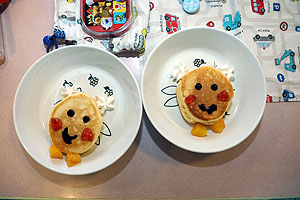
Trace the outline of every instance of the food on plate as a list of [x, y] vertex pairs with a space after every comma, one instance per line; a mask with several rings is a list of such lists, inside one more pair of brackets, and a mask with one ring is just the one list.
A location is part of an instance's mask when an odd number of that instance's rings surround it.
[[57, 149], [54, 145], [51, 145], [49, 149], [50, 156], [51, 158], [62, 159], [63, 157], [63, 155], [61, 151]]
[[193, 127], [191, 131], [192, 135], [200, 137], [204, 137], [207, 136], [207, 129], [205, 125], [198, 123], [196, 123]]
[[66, 158], [66, 160], [68, 167], [71, 167], [75, 165], [76, 164], [80, 163], [81, 161], [81, 156], [79, 154], [73, 153], [67, 153]]
[[[49, 135], [52, 143], [54, 147], [50, 147], [50, 156], [56, 157], [57, 153], [56, 150], [67, 154], [67, 160], [68, 166], [72, 166], [80, 162], [77, 157], [81, 154], [87, 151], [93, 147], [100, 134], [103, 124], [102, 117], [98, 108], [96, 100], [85, 93], [78, 92], [68, 96], [55, 106], [51, 114], [49, 121]], [[75, 160], [72, 158], [75, 157]]]
[[210, 125], [210, 129], [215, 132], [221, 132], [225, 127], [224, 121], [222, 119], [226, 112], [234, 95], [232, 86], [230, 82], [224, 74], [219, 70], [209, 66], [203, 66], [196, 69], [185, 74], [178, 83], [176, 94], [179, 106], [181, 113], [185, 120], [193, 124], [197, 124]]
[[210, 125], [209, 126], [210, 130], [211, 130], [216, 133], [221, 133], [225, 127], [226, 127], [224, 122], [224, 118], [219, 119], [217, 122], [216, 122]]

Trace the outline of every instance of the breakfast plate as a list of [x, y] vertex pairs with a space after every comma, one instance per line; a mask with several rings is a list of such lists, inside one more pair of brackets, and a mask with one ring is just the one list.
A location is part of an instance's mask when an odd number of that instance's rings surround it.
[[[103, 169], [109, 166], [115, 162], [126, 152], [133, 142], [138, 132], [140, 126], [142, 115], [142, 104], [140, 92], [137, 82], [126, 66], [118, 57], [104, 50], [95, 47], [81, 46], [79, 45], [60, 48], [42, 57], [31, 66], [22, 79], [17, 89], [14, 102], [13, 113], [15, 127], [19, 139], [24, 148], [33, 159], [43, 166], [58, 173], [70, 175], [76, 175], [89, 174]], [[51, 142], [48, 132], [48, 125], [49, 117], [54, 106], [63, 99], [61, 92], [62, 88], [74, 91], [86, 93], [93, 97], [102, 95], [114, 97], [114, 108], [103, 113], [103, 127], [101, 139], [99, 137], [94, 148], [81, 156], [82, 162], [72, 167], [67, 166], [65, 159], [52, 159], [49, 155], [49, 149]]]
[[[261, 66], [258, 60], [251, 51], [242, 41], [230, 34], [220, 29], [192, 27], [175, 33], [163, 40], [151, 53], [147, 59], [143, 73], [141, 86], [143, 103], [146, 113], [156, 130], [166, 139], [175, 145], [186, 150], [199, 153], [211, 153], [223, 151], [236, 146], [244, 140], [251, 134], [258, 124], [263, 114], [266, 100], [266, 84], [264, 74]], [[234, 80], [232, 83], [234, 90], [234, 97], [224, 119], [226, 126], [222, 133], [218, 134], [209, 131], [207, 137], [196, 137], [191, 134], [192, 125], [186, 122], [180, 112], [176, 97], [176, 91], [177, 83], [171, 77], [172, 71], [179, 65], [190, 67], [212, 66], [216, 68], [227, 68], [234, 72]]]

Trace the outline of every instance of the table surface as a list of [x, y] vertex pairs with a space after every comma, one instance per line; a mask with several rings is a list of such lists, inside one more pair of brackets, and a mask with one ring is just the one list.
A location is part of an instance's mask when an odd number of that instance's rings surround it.
[[[138, 136], [126, 154], [111, 166], [97, 173], [81, 176], [68, 176], [55, 173], [41, 166], [30, 157], [20, 144], [14, 127], [12, 110], [15, 92], [20, 80], [28, 68], [39, 58], [45, 54], [45, 49], [42, 43], [42, 37], [52, 32], [52, 24], [54, 9], [54, 1], [38, 1], [34, 0], [18, 1], [14, 0], [2, 16], [6, 51], [8, 59], [4, 65], [0, 66], [0, 117], [1, 125], [0, 156], [0, 196], [29, 197], [52, 197], [127, 198], [190, 198], [249, 197], [300, 196], [300, 190], [300, 122], [300, 103], [271, 103], [267, 104], [262, 120], [256, 129], [244, 142], [233, 148], [220, 153], [208, 154], [196, 154], [181, 149], [166, 141], [155, 129], [144, 112]], [[138, 66], [130, 66], [131, 69], [139, 70]], [[140, 74], [135, 70], [135, 76]]]

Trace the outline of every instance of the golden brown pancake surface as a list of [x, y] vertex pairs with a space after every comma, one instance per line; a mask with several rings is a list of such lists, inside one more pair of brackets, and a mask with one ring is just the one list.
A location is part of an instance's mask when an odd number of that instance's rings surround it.
[[233, 88], [231, 84], [227, 78], [218, 70], [212, 67], [208, 67], [204, 66], [206, 67], [201, 67], [186, 74], [180, 81], [177, 88], [177, 97], [180, 109], [183, 115], [186, 120], [192, 123], [196, 123], [197, 122], [205, 124], [211, 124], [221, 118], [225, 113], [233, 96]]
[[49, 132], [50, 138], [54, 146], [56, 146], [61, 152], [68, 153], [83, 153], [88, 150], [93, 146], [100, 135], [100, 132], [103, 126], [102, 117], [97, 106], [96, 102], [93, 98], [86, 94], [82, 93], [76, 93], [71, 95], [64, 99], [54, 107], [49, 120]]

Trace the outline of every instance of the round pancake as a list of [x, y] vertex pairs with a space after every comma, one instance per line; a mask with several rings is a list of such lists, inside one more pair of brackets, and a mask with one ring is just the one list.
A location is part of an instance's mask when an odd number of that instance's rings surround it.
[[95, 143], [99, 136], [102, 129], [103, 124], [102, 117], [97, 106], [95, 99], [84, 93], [75, 93], [62, 100], [60, 103], [55, 106], [51, 114], [49, 121], [49, 132], [50, 138], [54, 146], [56, 146], [61, 152], [68, 153], [83, 153], [90, 149]]
[[193, 123], [201, 123], [205, 125], [209, 125], [212, 124], [224, 116], [232, 99], [234, 95], [232, 85], [223, 73], [213, 67], [208, 67], [204, 66], [190, 72], [189, 72], [180, 80], [178, 84], [176, 93], [178, 102], [181, 112], [183, 116], [188, 122]]

